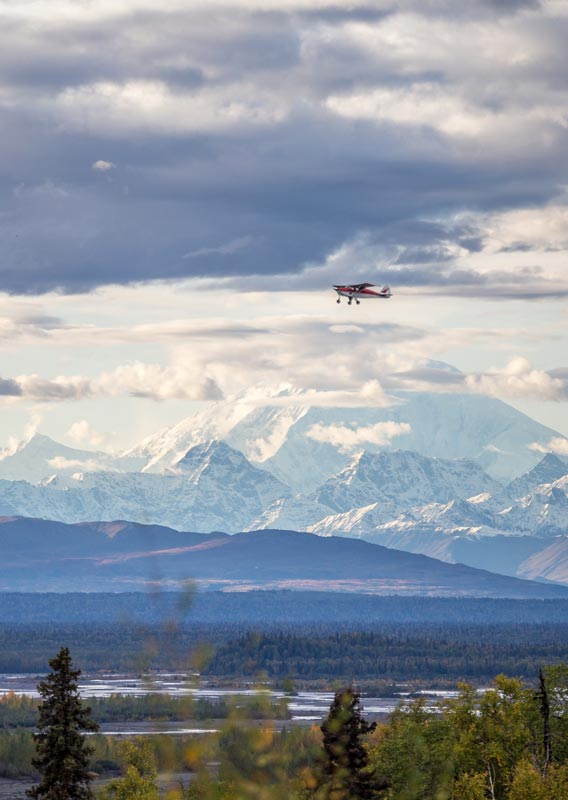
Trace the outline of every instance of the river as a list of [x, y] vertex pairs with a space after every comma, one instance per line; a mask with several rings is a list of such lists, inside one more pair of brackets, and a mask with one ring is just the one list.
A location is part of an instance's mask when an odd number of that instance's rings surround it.
[[[287, 697], [292, 722], [296, 724], [311, 724], [323, 720], [333, 699], [333, 692], [315, 691], [300, 691], [291, 695], [261, 687], [248, 686], [241, 688], [222, 688], [199, 682], [197, 676], [190, 679], [178, 673], [160, 672], [148, 676], [114, 673], [83, 675], [78, 686], [82, 698], [102, 698], [117, 694], [135, 696], [151, 694], [165, 694], [176, 697], [189, 696], [208, 699], [213, 702], [230, 697], [237, 703], [239, 698], [253, 697], [261, 694], [272, 701]], [[26, 674], [0, 674], [0, 696], [12, 692], [38, 698], [37, 685], [43, 676]], [[383, 718], [392, 712], [408, 694], [402, 690], [399, 696], [393, 697], [362, 696], [362, 703], [365, 715], [376, 718]], [[158, 728], [158, 732], [173, 734], [191, 733], [198, 734], [212, 730], [206, 723], [197, 727], [174, 723]], [[152, 732], [146, 725], [138, 724], [125, 729], [116, 724], [104, 732], [117, 735], [141, 735]], [[422, 692], [434, 703], [441, 699], [456, 696], [456, 692], [446, 691], [442, 692]]]

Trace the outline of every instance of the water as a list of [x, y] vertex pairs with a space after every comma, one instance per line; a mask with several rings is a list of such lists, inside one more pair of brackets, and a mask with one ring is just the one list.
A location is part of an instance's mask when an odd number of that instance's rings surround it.
[[[282, 692], [261, 688], [222, 688], [199, 685], [178, 674], [160, 673], [144, 677], [113, 673], [92, 675], [84, 675], [79, 684], [80, 695], [84, 698], [104, 698], [116, 694], [131, 696], [143, 696], [149, 694], [161, 694], [179, 697], [205, 698], [214, 702], [226, 698], [233, 698], [238, 704], [238, 698], [262, 696], [275, 701], [287, 697], [292, 722], [299, 724], [317, 723], [327, 715], [334, 696], [332, 692], [314, 691], [301, 691], [289, 697]], [[31, 697], [38, 697], [37, 684], [44, 675], [0, 674], [0, 697], [11, 691]], [[405, 692], [398, 697], [361, 697], [364, 713], [373, 716], [389, 715], [405, 697]], [[212, 730], [172, 726], [172, 731], [160, 729], [160, 733], [180, 734], [185, 733], [201, 734]], [[128, 730], [105, 731], [113, 735], [141, 735], [151, 732], [146, 729], [130, 726]], [[436, 696], [436, 700], [456, 696], [455, 692], [422, 692]]]

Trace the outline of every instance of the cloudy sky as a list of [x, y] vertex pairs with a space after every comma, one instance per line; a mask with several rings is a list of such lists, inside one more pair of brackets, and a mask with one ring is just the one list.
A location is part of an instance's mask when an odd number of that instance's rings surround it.
[[[339, 393], [357, 403], [380, 403], [395, 389], [485, 393], [502, 398], [568, 435], [568, 0], [475, 0], [461, 5], [447, 0], [359, 0], [162, 0], [0, 0], [0, 445], [38, 428], [72, 445], [120, 448], [208, 403], [260, 383], [292, 382], [328, 399]], [[338, 306], [329, 287], [333, 282], [366, 280], [392, 286], [393, 299], [354, 307]], [[451, 372], [431, 361], [451, 364], [462, 372]]]

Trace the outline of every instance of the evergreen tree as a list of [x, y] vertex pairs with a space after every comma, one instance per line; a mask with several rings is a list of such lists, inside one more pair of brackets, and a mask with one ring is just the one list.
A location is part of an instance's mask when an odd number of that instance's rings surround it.
[[89, 757], [94, 749], [88, 745], [83, 731], [97, 731], [99, 726], [90, 719], [90, 708], [84, 706], [79, 696], [77, 682], [81, 671], [72, 669], [72, 661], [68, 648], [62, 648], [56, 657], [49, 662], [52, 671], [37, 685], [42, 701], [39, 706], [38, 733], [34, 735], [37, 754], [32, 763], [41, 775], [40, 783], [28, 791], [28, 796], [37, 800], [88, 800], [93, 797], [90, 788], [91, 775], [88, 770]]
[[369, 800], [377, 795], [379, 789], [386, 788], [384, 784], [378, 785], [368, 765], [368, 755], [362, 737], [376, 729], [376, 723], [369, 724], [363, 719], [359, 693], [351, 687], [346, 687], [336, 693], [328, 715], [322, 725], [324, 755], [322, 765], [322, 778], [318, 796], [335, 800]]

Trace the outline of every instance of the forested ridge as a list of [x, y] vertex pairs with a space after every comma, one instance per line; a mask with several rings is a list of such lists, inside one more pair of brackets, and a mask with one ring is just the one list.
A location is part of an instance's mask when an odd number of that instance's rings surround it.
[[328, 624], [297, 626], [269, 626], [264, 630], [256, 630], [246, 625], [173, 625], [92, 624], [88, 625], [70, 624], [0, 625], [0, 672], [41, 672], [49, 656], [62, 642], [72, 645], [76, 664], [83, 670], [187, 669], [188, 653], [199, 653], [199, 670], [203, 675], [234, 679], [253, 678], [265, 674], [274, 679], [289, 678], [331, 683], [338, 680], [450, 680], [465, 679], [483, 682], [498, 672], [534, 679], [541, 664], [568, 661], [568, 624], [539, 624], [479, 625], [462, 623], [448, 624], [380, 624], [375, 630], [359, 631], [334, 629]]
[[251, 633], [230, 641], [218, 648], [205, 670], [205, 674], [229, 676], [250, 676], [263, 672], [270, 678], [292, 677], [301, 678], [336, 678], [358, 680], [380, 677], [394, 680], [430, 677], [467, 678], [484, 678], [492, 675], [496, 668], [509, 674], [535, 677], [542, 663], [560, 662], [568, 659], [568, 628], [559, 631], [553, 627], [517, 626], [481, 629], [475, 626], [444, 627], [424, 629], [418, 626], [390, 632], [351, 632], [322, 635], [315, 633], [311, 636], [283, 633]]

